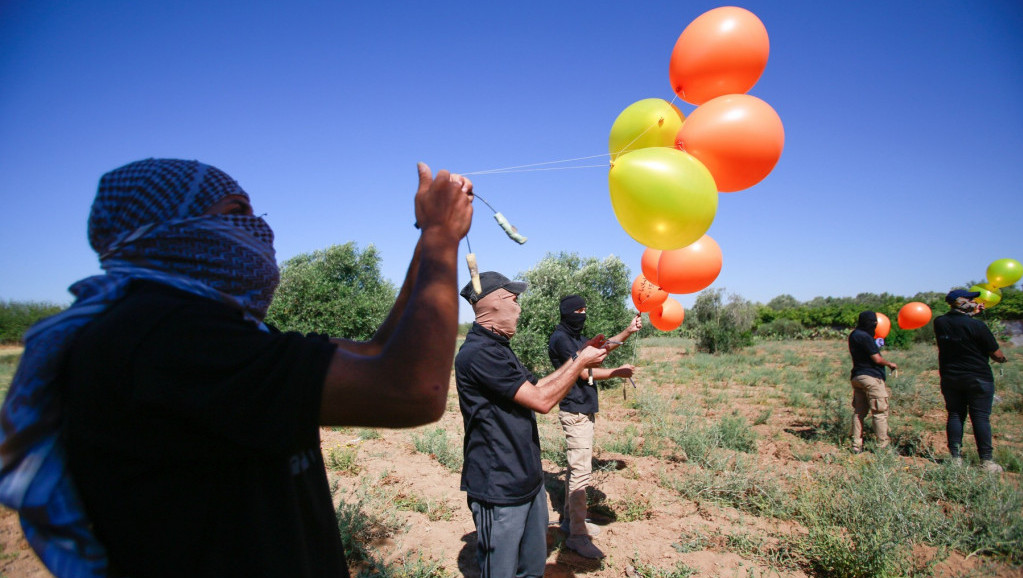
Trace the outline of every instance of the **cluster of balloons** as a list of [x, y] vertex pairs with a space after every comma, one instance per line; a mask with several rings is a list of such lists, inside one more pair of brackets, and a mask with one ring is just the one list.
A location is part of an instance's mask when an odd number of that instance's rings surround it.
[[[982, 294], [973, 300], [982, 303], [987, 309], [996, 305], [1001, 301], [1001, 288], [1011, 286], [1023, 278], [1023, 266], [1019, 261], [1007, 258], [994, 261], [987, 268], [987, 283], [974, 285], [968, 290]], [[931, 320], [932, 311], [926, 304], [919, 302], [909, 302], [899, 309], [897, 320], [898, 325], [901, 329], [908, 330], [917, 329], [924, 326]], [[875, 333], [875, 338], [886, 338], [891, 328], [891, 322], [884, 314], [877, 312], [878, 323]]]
[[996, 306], [1002, 299], [1001, 288], [1012, 286], [1023, 277], [1023, 266], [1018, 260], [1006, 258], [994, 261], [989, 265], [986, 271], [987, 282], [971, 286], [969, 290], [982, 294], [974, 300], [988, 308]]
[[675, 95], [696, 107], [687, 118], [674, 104], [655, 97], [637, 101], [618, 114], [608, 138], [612, 162], [609, 177], [610, 198], [618, 222], [631, 237], [647, 248], [642, 257], [643, 273], [633, 281], [633, 301], [639, 311], [650, 313], [651, 324], [665, 332], [678, 327], [685, 316], [682, 306], [667, 294], [693, 293], [708, 287], [721, 271], [721, 249], [707, 233], [716, 215], [719, 192], [735, 192], [758, 184], [775, 167], [784, 146], [784, 130], [778, 114], [765, 102], [746, 93], [756, 84], [766, 66], [770, 44], [764, 24], [753, 13], [741, 8], [728, 6], [710, 10], [692, 21], [679, 36], [669, 62], [669, 78]]

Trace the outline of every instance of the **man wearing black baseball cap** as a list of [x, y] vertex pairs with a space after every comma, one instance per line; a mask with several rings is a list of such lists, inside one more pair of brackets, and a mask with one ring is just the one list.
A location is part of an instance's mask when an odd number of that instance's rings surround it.
[[473, 307], [476, 319], [455, 359], [455, 377], [465, 433], [463, 448], [464, 456], [460, 489], [465, 491], [477, 531], [477, 556], [482, 578], [521, 576], [542, 577], [546, 566], [548, 511], [535, 411], [546, 414], [568, 393], [580, 372], [589, 367], [599, 366], [608, 353], [602, 346], [603, 335], [591, 340], [566, 363], [544, 378], [538, 379], [522, 365], [510, 347], [510, 339], [514, 336], [521, 309], [517, 301], [527, 284], [513, 281], [498, 272], [485, 272], [480, 275], [480, 292], [468, 283], [460, 293]]
[[974, 301], [981, 293], [957, 289], [946, 294], [946, 301], [951, 307], [949, 312], [936, 318], [933, 324], [937, 343], [940, 381], [947, 412], [946, 431], [948, 448], [953, 459], [960, 459], [964, 424], [968, 415], [972, 425], [982, 469], [994, 473], [1001, 472], [1003, 468], [993, 461], [993, 450], [990, 420], [994, 394], [994, 381], [988, 358], [1003, 364], [1006, 360], [987, 324], [972, 317], [983, 310], [983, 305]]

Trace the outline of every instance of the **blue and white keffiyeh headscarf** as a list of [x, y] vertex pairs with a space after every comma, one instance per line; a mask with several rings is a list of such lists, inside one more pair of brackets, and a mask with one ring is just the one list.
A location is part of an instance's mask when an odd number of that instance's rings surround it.
[[70, 308], [33, 326], [26, 334], [24, 353], [0, 412], [0, 502], [19, 511], [25, 537], [51, 572], [60, 577], [104, 576], [108, 570], [105, 551], [92, 532], [82, 504], [69, 474], [61, 438], [60, 380], [68, 378], [61, 371], [68, 350], [78, 332], [125, 294], [131, 281], [138, 279], [152, 280], [242, 309], [248, 319], [261, 325], [279, 279], [271, 230], [261, 217], [231, 215], [203, 215], [206, 210], [227, 195], [247, 195], [233, 179], [220, 170], [193, 160], [149, 159], [129, 164], [103, 175], [90, 213], [88, 231], [90, 244], [99, 255], [104, 274], [83, 279], [69, 288], [76, 298]]

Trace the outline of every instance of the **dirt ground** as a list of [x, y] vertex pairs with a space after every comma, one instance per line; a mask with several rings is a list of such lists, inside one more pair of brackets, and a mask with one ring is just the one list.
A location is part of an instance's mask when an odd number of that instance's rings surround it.
[[[730, 541], [736, 536], [764, 538], [801, 532], [793, 522], [760, 518], [729, 508], [683, 499], [658, 484], [659, 477], [668, 474], [682, 477], [692, 465], [648, 457], [616, 454], [598, 449], [595, 456], [603, 468], [595, 475], [595, 487], [609, 503], [648, 503], [648, 516], [631, 522], [594, 516], [603, 529], [594, 542], [608, 555], [604, 562], [589, 561], [560, 546], [564, 536], [556, 528], [562, 498], [553, 492], [549, 496], [551, 522], [546, 577], [584, 577], [638, 576], [635, 568], [658, 568], [665, 577], [678, 562], [697, 570], [697, 576], [758, 577], [806, 576], [803, 572], [782, 570], [760, 556], [739, 553]], [[322, 429], [322, 447], [325, 457], [338, 448], [357, 448], [358, 476], [329, 473], [345, 490], [338, 493], [339, 499], [363, 480], [373, 484], [386, 484], [397, 494], [418, 495], [443, 506], [448, 515], [434, 521], [419, 512], [399, 511], [397, 515], [407, 521], [407, 532], [397, 532], [371, 545], [380, 552], [418, 552], [440, 563], [446, 574], [474, 578], [479, 575], [474, 556], [475, 529], [463, 493], [458, 490], [459, 477], [430, 456], [416, 451], [411, 438], [440, 427], [446, 430], [452, 443], [460, 444], [462, 425], [452, 382], [447, 411], [439, 423], [415, 430], [379, 430], [379, 438], [361, 439], [355, 429]], [[805, 443], [793, 436], [801, 426], [800, 417], [779, 407], [764, 424], [753, 426], [760, 437], [757, 457], [762, 467], [796, 474], [805, 473], [825, 459], [799, 460], [793, 457], [792, 446]], [[15, 513], [2, 508], [0, 518], [0, 577], [12, 578], [49, 576], [23, 539]], [[625, 428], [635, 416], [619, 389], [606, 391], [597, 423], [597, 441]], [[979, 558], [953, 554], [934, 570], [937, 576], [1023, 576], [1021, 570], [991, 565]], [[643, 348], [642, 358], [664, 359], [678, 353], [661, 348]], [[563, 468], [545, 461], [545, 469], [555, 488], [564, 477]], [[557, 427], [556, 415], [538, 416], [541, 429]], [[859, 459], [851, 455], [834, 456], [834, 447], [821, 447], [821, 458], [830, 451], [835, 459]], [[754, 412], [756, 408], [743, 408], [741, 395], [727, 409]], [[688, 538], [696, 547], [680, 547]], [[624, 395], [635, 395], [630, 386]]]

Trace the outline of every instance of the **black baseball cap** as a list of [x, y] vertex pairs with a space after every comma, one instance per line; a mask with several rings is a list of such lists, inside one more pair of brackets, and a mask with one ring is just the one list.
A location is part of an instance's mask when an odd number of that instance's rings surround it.
[[481, 292], [477, 294], [473, 286], [471, 281], [460, 291], [460, 295], [466, 299], [470, 304], [474, 304], [487, 295], [499, 289], [505, 289], [510, 292], [517, 295], [522, 293], [527, 287], [526, 283], [522, 282], [513, 281], [498, 272], [488, 271], [480, 274], [480, 278]]
[[955, 304], [958, 298], [962, 298], [973, 299], [980, 296], [980, 292], [964, 290], [965, 289], [956, 289], [951, 291], [946, 295], [945, 299], [948, 304]]

